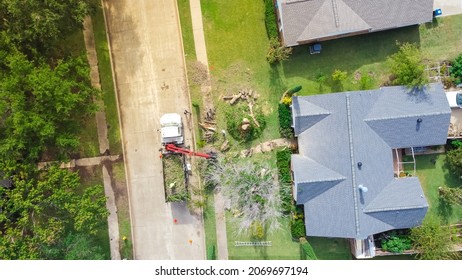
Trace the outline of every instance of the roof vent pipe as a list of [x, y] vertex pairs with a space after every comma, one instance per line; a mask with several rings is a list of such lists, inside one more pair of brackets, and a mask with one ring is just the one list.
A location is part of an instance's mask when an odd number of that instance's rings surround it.
[[366, 193], [368, 190], [368, 188], [363, 186], [361, 183], [358, 187], [358, 189], [364, 193]]

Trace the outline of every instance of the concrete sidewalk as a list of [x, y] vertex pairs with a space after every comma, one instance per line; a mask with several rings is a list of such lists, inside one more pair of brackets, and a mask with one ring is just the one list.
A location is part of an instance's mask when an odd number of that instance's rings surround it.
[[443, 10], [442, 11], [442, 16], [447, 16], [459, 14], [462, 14], [462, 0], [434, 0], [434, 10], [439, 9]]
[[[196, 56], [198, 61], [202, 63], [206, 68], [208, 74], [209, 69], [203, 25], [203, 21], [200, 0], [190, 0], [190, 7], [192, 24]], [[224, 202], [221, 192], [215, 192], [215, 211], [217, 244], [218, 260], [228, 260], [228, 254], [226, 224]], [[209, 85], [201, 88], [204, 97], [208, 102], [212, 102], [210, 99], [211, 86]], [[208, 75], [208, 79], [210, 80], [209, 74]]]
[[[106, 198], [106, 204], [109, 214], [107, 219], [110, 244], [111, 260], [120, 260], [121, 258], [119, 247], [119, 226], [114, 192], [112, 188], [112, 180], [105, 165], [102, 165], [104, 190]], [[91, 18], [87, 17], [84, 22], [84, 30], [83, 32], [88, 61], [90, 66], [90, 76], [92, 86], [98, 89], [101, 89], [99, 74], [98, 61], [95, 46], [93, 27]], [[96, 114], [96, 120], [100, 154], [103, 154], [109, 150], [109, 143], [107, 135], [107, 125], [103, 99], [99, 100], [95, 100], [100, 110]], [[118, 159], [118, 156], [107, 156], [94, 158], [78, 159], [73, 163], [77, 166], [95, 165]]]

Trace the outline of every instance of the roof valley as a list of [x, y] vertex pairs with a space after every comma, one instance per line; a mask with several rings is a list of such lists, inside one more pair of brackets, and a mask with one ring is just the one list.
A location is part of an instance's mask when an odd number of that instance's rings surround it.
[[352, 123], [351, 116], [350, 99], [350, 95], [346, 93], [346, 102], [347, 118], [348, 126], [349, 144], [350, 154], [351, 170], [352, 178], [353, 198], [354, 202], [355, 220], [356, 235], [358, 236], [360, 234], [359, 221], [358, 203], [357, 192], [356, 181], [355, 166], [354, 153], [353, 140]]

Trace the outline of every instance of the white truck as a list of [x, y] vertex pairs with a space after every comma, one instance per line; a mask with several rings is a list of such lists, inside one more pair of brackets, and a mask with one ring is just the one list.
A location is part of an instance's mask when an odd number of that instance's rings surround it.
[[175, 113], [169, 113], [161, 116], [160, 121], [161, 129], [161, 141], [162, 145], [170, 144], [181, 145], [184, 143], [183, 128], [182, 120], [180, 115]]

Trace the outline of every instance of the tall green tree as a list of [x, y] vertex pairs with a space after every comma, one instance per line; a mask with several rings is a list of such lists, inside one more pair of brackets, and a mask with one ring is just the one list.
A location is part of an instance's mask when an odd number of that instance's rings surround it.
[[107, 259], [101, 247], [97, 245], [95, 240], [93, 236], [80, 233], [74, 233], [70, 232], [66, 237], [62, 239], [55, 245], [50, 247], [48, 246], [41, 246], [42, 257], [45, 259], [54, 260], [102, 260]]
[[456, 255], [451, 251], [453, 248], [452, 232], [450, 228], [446, 226], [442, 226], [439, 221], [433, 218], [427, 218], [421, 226], [411, 229], [410, 237], [413, 245], [413, 249], [417, 251], [418, 258], [428, 260], [436, 260], [453, 259]]
[[404, 43], [399, 46], [399, 51], [388, 58], [388, 62], [390, 66], [392, 74], [397, 78], [392, 82], [397, 85], [404, 85], [410, 88], [421, 88], [428, 83], [428, 79], [425, 73], [425, 67], [422, 61], [423, 59], [422, 55], [419, 49], [416, 44]]
[[73, 151], [80, 144], [77, 136], [80, 121], [95, 112], [97, 108], [92, 99], [99, 96], [99, 91], [92, 87], [89, 80], [89, 68], [83, 57], [62, 60], [52, 67], [44, 63], [34, 63], [21, 53], [13, 50], [3, 56], [0, 64], [0, 91], [0, 169], [6, 173], [17, 172], [18, 164], [35, 163], [46, 149], [51, 149], [59, 155], [65, 155]]
[[99, 5], [99, 1], [95, 0], [49, 0], [45, 1], [41, 0], [0, 0], [0, 31], [5, 31], [14, 42], [23, 49], [41, 49], [45, 48], [55, 41], [77, 30], [82, 28], [82, 24], [85, 17], [93, 13]]
[[446, 162], [451, 171], [457, 174], [457, 175], [461, 175], [462, 173], [462, 147], [458, 147], [458, 148], [448, 151], [446, 157]]
[[52, 166], [46, 170], [38, 171], [33, 177], [30, 173], [13, 175], [13, 188], [0, 188], [0, 210], [0, 259], [37, 259], [46, 256], [41, 248], [51, 248], [62, 245], [63, 239], [71, 232], [87, 235], [94, 235], [99, 227], [103, 225], [108, 213], [105, 207], [105, 199], [103, 187], [98, 185], [80, 191], [80, 179], [78, 173], [59, 168], [56, 166]]
[[459, 56], [455, 58], [453, 62], [451, 64], [452, 67], [448, 69], [450, 69], [451, 76], [455, 79], [455, 83], [458, 84], [462, 83], [462, 54], [459, 54]]

